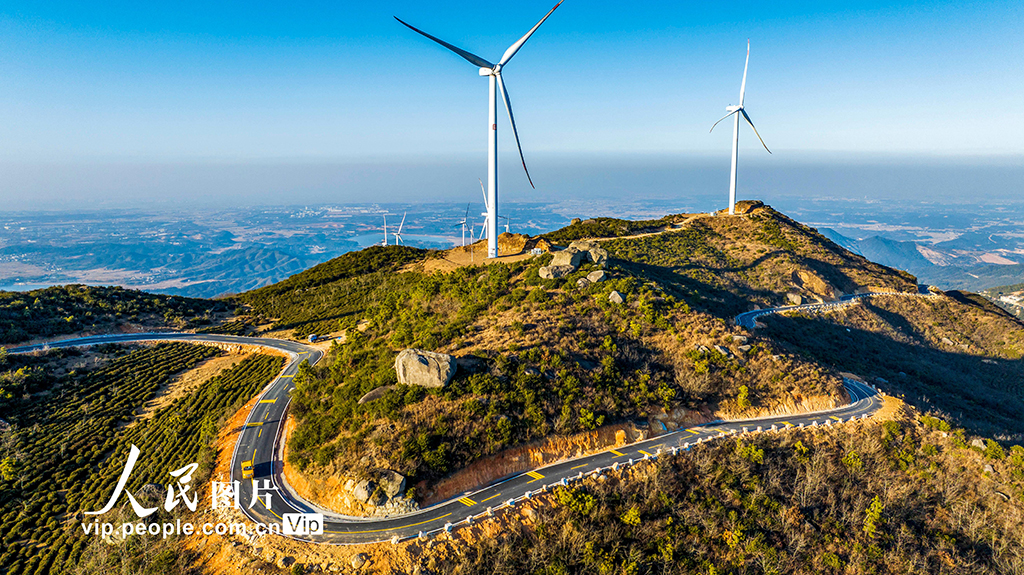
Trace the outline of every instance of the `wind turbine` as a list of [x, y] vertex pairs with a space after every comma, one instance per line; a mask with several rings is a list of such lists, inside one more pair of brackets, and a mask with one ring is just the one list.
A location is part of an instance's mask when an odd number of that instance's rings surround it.
[[384, 235], [382, 243], [382, 246], [387, 246], [388, 244], [387, 228], [386, 219], [386, 214], [383, 215], [384, 223]]
[[730, 186], [729, 215], [735, 215], [737, 170], [739, 126], [739, 120], [741, 115], [750, 126], [770, 155], [771, 153], [761, 138], [744, 107], [745, 86], [749, 62], [750, 44], [748, 39], [746, 60], [740, 94], [739, 105], [731, 105], [726, 108], [728, 113], [714, 124], [709, 132], [719, 123], [730, 116], [734, 116], [734, 122], [732, 156]]
[[450, 50], [479, 68], [479, 75], [489, 77], [488, 116], [488, 179], [487, 200], [488, 217], [486, 221], [488, 244], [488, 258], [498, 257], [497, 232], [497, 147], [498, 143], [496, 118], [497, 92], [499, 88], [510, 122], [525, 172], [531, 187], [535, 187], [527, 169], [516, 127], [509, 97], [501, 75], [502, 70], [525, 43], [564, 0], [560, 0], [542, 19], [521, 38], [509, 47], [498, 62], [494, 64], [480, 57], [441, 40], [395, 17], [403, 25]]
[[[466, 245], [466, 236], [468, 217], [468, 213], [470, 208], [470, 204], [467, 204], [467, 208], [463, 219], [457, 224], [451, 227], [462, 227], [462, 246], [465, 247]], [[471, 239], [472, 237], [472, 231], [471, 233]]]
[[398, 231], [393, 233], [395, 237], [395, 245], [405, 245], [401, 235], [402, 230], [404, 226], [404, 222], [406, 218], [407, 213], [405, 213], [398, 229]]

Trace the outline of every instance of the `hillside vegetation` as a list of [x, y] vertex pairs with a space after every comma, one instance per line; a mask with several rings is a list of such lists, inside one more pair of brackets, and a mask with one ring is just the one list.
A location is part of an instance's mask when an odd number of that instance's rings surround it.
[[229, 310], [224, 303], [201, 299], [159, 295], [115, 287], [95, 287], [80, 285], [67, 285], [23, 292], [0, 292], [0, 344], [16, 344], [27, 340], [90, 331], [110, 330], [128, 324], [155, 327], [184, 327], [209, 323], [212, 314]]
[[[415, 270], [427, 253], [396, 246], [351, 253], [275, 285], [238, 296], [238, 300], [296, 336], [346, 329], [346, 338], [319, 367], [302, 370], [296, 381], [293, 413], [299, 423], [289, 442], [289, 463], [314, 474], [359, 474], [379, 467], [397, 471], [417, 480], [434, 481], [488, 455], [551, 436], [568, 436], [615, 423], [673, 427], [720, 417], [829, 407], [845, 400], [839, 374], [779, 349], [766, 339], [744, 340], [731, 317], [756, 302], [766, 305], [786, 301], [788, 291], [823, 300], [864, 288], [915, 291], [914, 278], [868, 262], [766, 207], [747, 217], [672, 217], [640, 223], [600, 217], [544, 236], [552, 242], [592, 235], [614, 236], [601, 244], [611, 253], [607, 282], [578, 285], [594, 267], [587, 263], [565, 278], [544, 281], [537, 272], [552, 256], [426, 274]], [[443, 352], [463, 358], [453, 382], [442, 391], [395, 386], [394, 357], [399, 350], [409, 347]], [[384, 387], [380, 399], [359, 404], [365, 393]], [[612, 290], [624, 295], [623, 305], [608, 301]], [[620, 237], [662, 229], [664, 233], [639, 237]]]
[[775, 574], [804, 573], [967, 573], [1018, 574], [1024, 572], [1024, 448], [1003, 449], [992, 443], [984, 450], [967, 446], [961, 432], [951, 431], [941, 420], [925, 418], [925, 423], [889, 421], [820, 431], [765, 435], [700, 446], [677, 457], [667, 457], [600, 481], [590, 480], [569, 488], [558, 488], [540, 504], [536, 520], [526, 525], [511, 521], [496, 538], [481, 538], [447, 560], [427, 559], [437, 571], [465, 574], [563, 573], [600, 574], [625, 573]]

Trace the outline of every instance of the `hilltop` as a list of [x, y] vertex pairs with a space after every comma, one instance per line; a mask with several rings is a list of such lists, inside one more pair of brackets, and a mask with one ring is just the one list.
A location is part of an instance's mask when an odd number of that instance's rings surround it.
[[[543, 279], [539, 271], [551, 263], [552, 254], [428, 273], [431, 262], [456, 256], [395, 246], [370, 248], [340, 257], [276, 284], [237, 296], [234, 303], [248, 307], [254, 323], [295, 336], [332, 333], [342, 336], [325, 361], [297, 375], [293, 401], [294, 430], [288, 440], [288, 463], [297, 484], [334, 486], [305, 493], [329, 506], [349, 508], [343, 482], [393, 472], [404, 475], [418, 500], [431, 501], [464, 487], [564, 455], [722, 417], [752, 416], [830, 407], [846, 400], [838, 370], [820, 365], [733, 325], [733, 315], [753, 308], [809, 301], [829, 301], [844, 294], [869, 291], [917, 292], [915, 278], [871, 262], [830, 242], [824, 236], [759, 203], [742, 203], [740, 217], [686, 214], [639, 222], [602, 218], [584, 221], [523, 243], [524, 251], [540, 245], [555, 252], [587, 237], [608, 254], [603, 264], [583, 263], [562, 278]], [[451, 382], [441, 390], [396, 384], [395, 355], [407, 347], [455, 356], [458, 367]], [[586, 280], [594, 271], [604, 271], [603, 282]]]

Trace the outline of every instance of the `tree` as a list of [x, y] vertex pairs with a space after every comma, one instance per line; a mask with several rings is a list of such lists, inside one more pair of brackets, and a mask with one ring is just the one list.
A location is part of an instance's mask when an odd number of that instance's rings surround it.
[[867, 534], [869, 538], [874, 539], [877, 537], [877, 530], [884, 522], [882, 515], [884, 507], [879, 497], [876, 495], [867, 509], [864, 524], [863, 531]]
[[5, 457], [0, 463], [0, 477], [2, 477], [4, 481], [12, 481], [16, 476], [16, 463], [13, 457]]

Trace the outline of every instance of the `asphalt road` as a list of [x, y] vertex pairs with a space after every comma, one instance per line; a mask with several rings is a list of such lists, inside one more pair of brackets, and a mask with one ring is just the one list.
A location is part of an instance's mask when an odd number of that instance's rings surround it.
[[793, 311], [826, 311], [849, 305], [860, 299], [882, 296], [929, 297], [934, 295], [929, 290], [929, 286], [919, 286], [917, 293], [899, 292], [877, 292], [858, 294], [848, 294], [833, 302], [806, 304], [754, 310], [737, 315], [734, 322], [739, 326], [749, 329], [754, 329], [757, 318], [765, 315]]
[[[262, 391], [239, 435], [231, 461], [231, 479], [241, 482], [240, 507], [250, 519], [267, 524], [282, 522], [284, 513], [322, 513], [325, 517], [324, 534], [292, 538], [320, 543], [337, 544], [367, 543], [427, 536], [473, 522], [503, 508], [516, 505], [542, 491], [582, 479], [586, 476], [643, 462], [653, 458], [674, 455], [698, 443], [744, 433], [773, 432], [795, 427], [822, 426], [869, 416], [879, 409], [881, 402], [875, 389], [851, 379], [843, 380], [852, 401], [844, 407], [815, 413], [734, 421], [721, 421], [663, 434], [648, 440], [565, 461], [512, 476], [487, 487], [413, 513], [387, 518], [362, 518], [339, 515], [316, 508], [293, 493], [283, 480], [280, 439], [295, 375], [302, 360], [314, 364], [322, 358], [322, 352], [304, 344], [284, 340], [212, 334], [149, 333], [86, 337], [10, 349], [10, 353], [22, 353], [50, 348], [147, 341], [188, 341], [262, 346], [286, 352], [291, 357], [282, 373]], [[252, 459], [260, 496], [270, 493], [270, 506], [262, 496], [253, 504], [253, 481], [242, 481], [241, 462]]]

